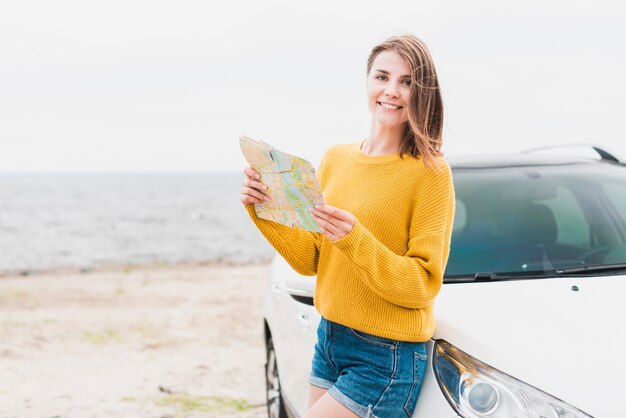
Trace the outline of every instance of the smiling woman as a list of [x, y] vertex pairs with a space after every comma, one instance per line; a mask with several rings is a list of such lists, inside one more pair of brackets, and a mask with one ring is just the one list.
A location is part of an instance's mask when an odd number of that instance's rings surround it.
[[[367, 61], [367, 99], [371, 117], [370, 134], [365, 141], [332, 147], [324, 156], [317, 175], [326, 204], [311, 209], [322, 233], [293, 228], [258, 218], [252, 205], [266, 201], [269, 197], [262, 176], [252, 168], [246, 168], [241, 199], [253, 221], [267, 239], [298, 273], [317, 276], [315, 307], [322, 316], [318, 331], [310, 379], [309, 409], [304, 418], [329, 417], [363, 417], [394, 418], [412, 415], [419, 395], [427, 359], [425, 343], [434, 333], [433, 303], [440, 289], [449, 252], [455, 202], [450, 167], [441, 157], [443, 115], [441, 95], [432, 59], [425, 45], [417, 37], [406, 35], [388, 39], [373, 49]], [[268, 396], [270, 417], [284, 417], [284, 412], [273, 402], [280, 397]]]
[[412, 37], [399, 37], [375, 47], [369, 57], [367, 66], [368, 80], [368, 101], [369, 109], [372, 114], [372, 130], [376, 121], [379, 126], [395, 125], [402, 128], [401, 136], [402, 140], [400, 151], [416, 157], [421, 154], [427, 164], [431, 164], [434, 156], [439, 156], [442, 143], [443, 117], [443, 107], [438, 79], [432, 59], [426, 47], [419, 39]]

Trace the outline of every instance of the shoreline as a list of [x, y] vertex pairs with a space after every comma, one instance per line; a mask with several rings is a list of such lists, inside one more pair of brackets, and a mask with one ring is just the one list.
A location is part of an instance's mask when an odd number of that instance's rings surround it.
[[213, 267], [217, 268], [222, 267], [238, 267], [259, 266], [270, 265], [273, 256], [266, 258], [260, 258], [252, 260], [243, 260], [239, 261], [226, 259], [215, 259], [199, 261], [164, 262], [144, 263], [125, 263], [115, 264], [115, 263], [99, 266], [60, 266], [37, 269], [31, 269], [23, 268], [8, 270], [0, 270], [0, 280], [7, 278], [20, 277], [34, 277], [46, 275], [79, 274], [86, 274], [104, 272], [111, 272], [122, 271], [127, 272], [140, 269], [145, 270], [155, 269], [178, 268]]

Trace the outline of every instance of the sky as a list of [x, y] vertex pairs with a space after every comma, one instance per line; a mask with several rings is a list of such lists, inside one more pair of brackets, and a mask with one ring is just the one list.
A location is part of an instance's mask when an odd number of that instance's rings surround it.
[[415, 34], [428, 44], [441, 82], [445, 112], [444, 149], [445, 155], [517, 151], [540, 146], [567, 144], [596, 144], [626, 157], [622, 119], [626, 109], [626, 1], [489, 0], [375, 1], [189, 1], [112, 0], [105, 2], [27, 0], [0, 4], [0, 173], [115, 172], [240, 172], [245, 164], [238, 145], [240, 134], [261, 140], [318, 164], [323, 151], [334, 144], [360, 142], [369, 134], [370, 119], [365, 100], [365, 62], [372, 47], [389, 36], [407, 33]]

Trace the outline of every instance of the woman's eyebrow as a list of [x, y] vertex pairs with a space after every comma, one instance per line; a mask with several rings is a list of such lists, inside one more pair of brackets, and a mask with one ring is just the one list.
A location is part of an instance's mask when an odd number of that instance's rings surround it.
[[[375, 69], [375, 71], [382, 73], [386, 75], [389, 75], [390, 73], [388, 71], [380, 69]], [[410, 78], [412, 77], [408, 74], [406, 75], [401, 76], [401, 78]]]

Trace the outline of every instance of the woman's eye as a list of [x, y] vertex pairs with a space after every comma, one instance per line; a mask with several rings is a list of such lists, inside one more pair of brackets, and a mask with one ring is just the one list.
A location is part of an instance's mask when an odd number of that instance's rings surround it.
[[407, 86], [410, 86], [411, 85], [411, 81], [410, 79], [406, 79], [402, 81], [403, 84]]
[[383, 81], [386, 81], [387, 79], [387, 77], [383, 75], [380, 75], [376, 76], [376, 79]]

